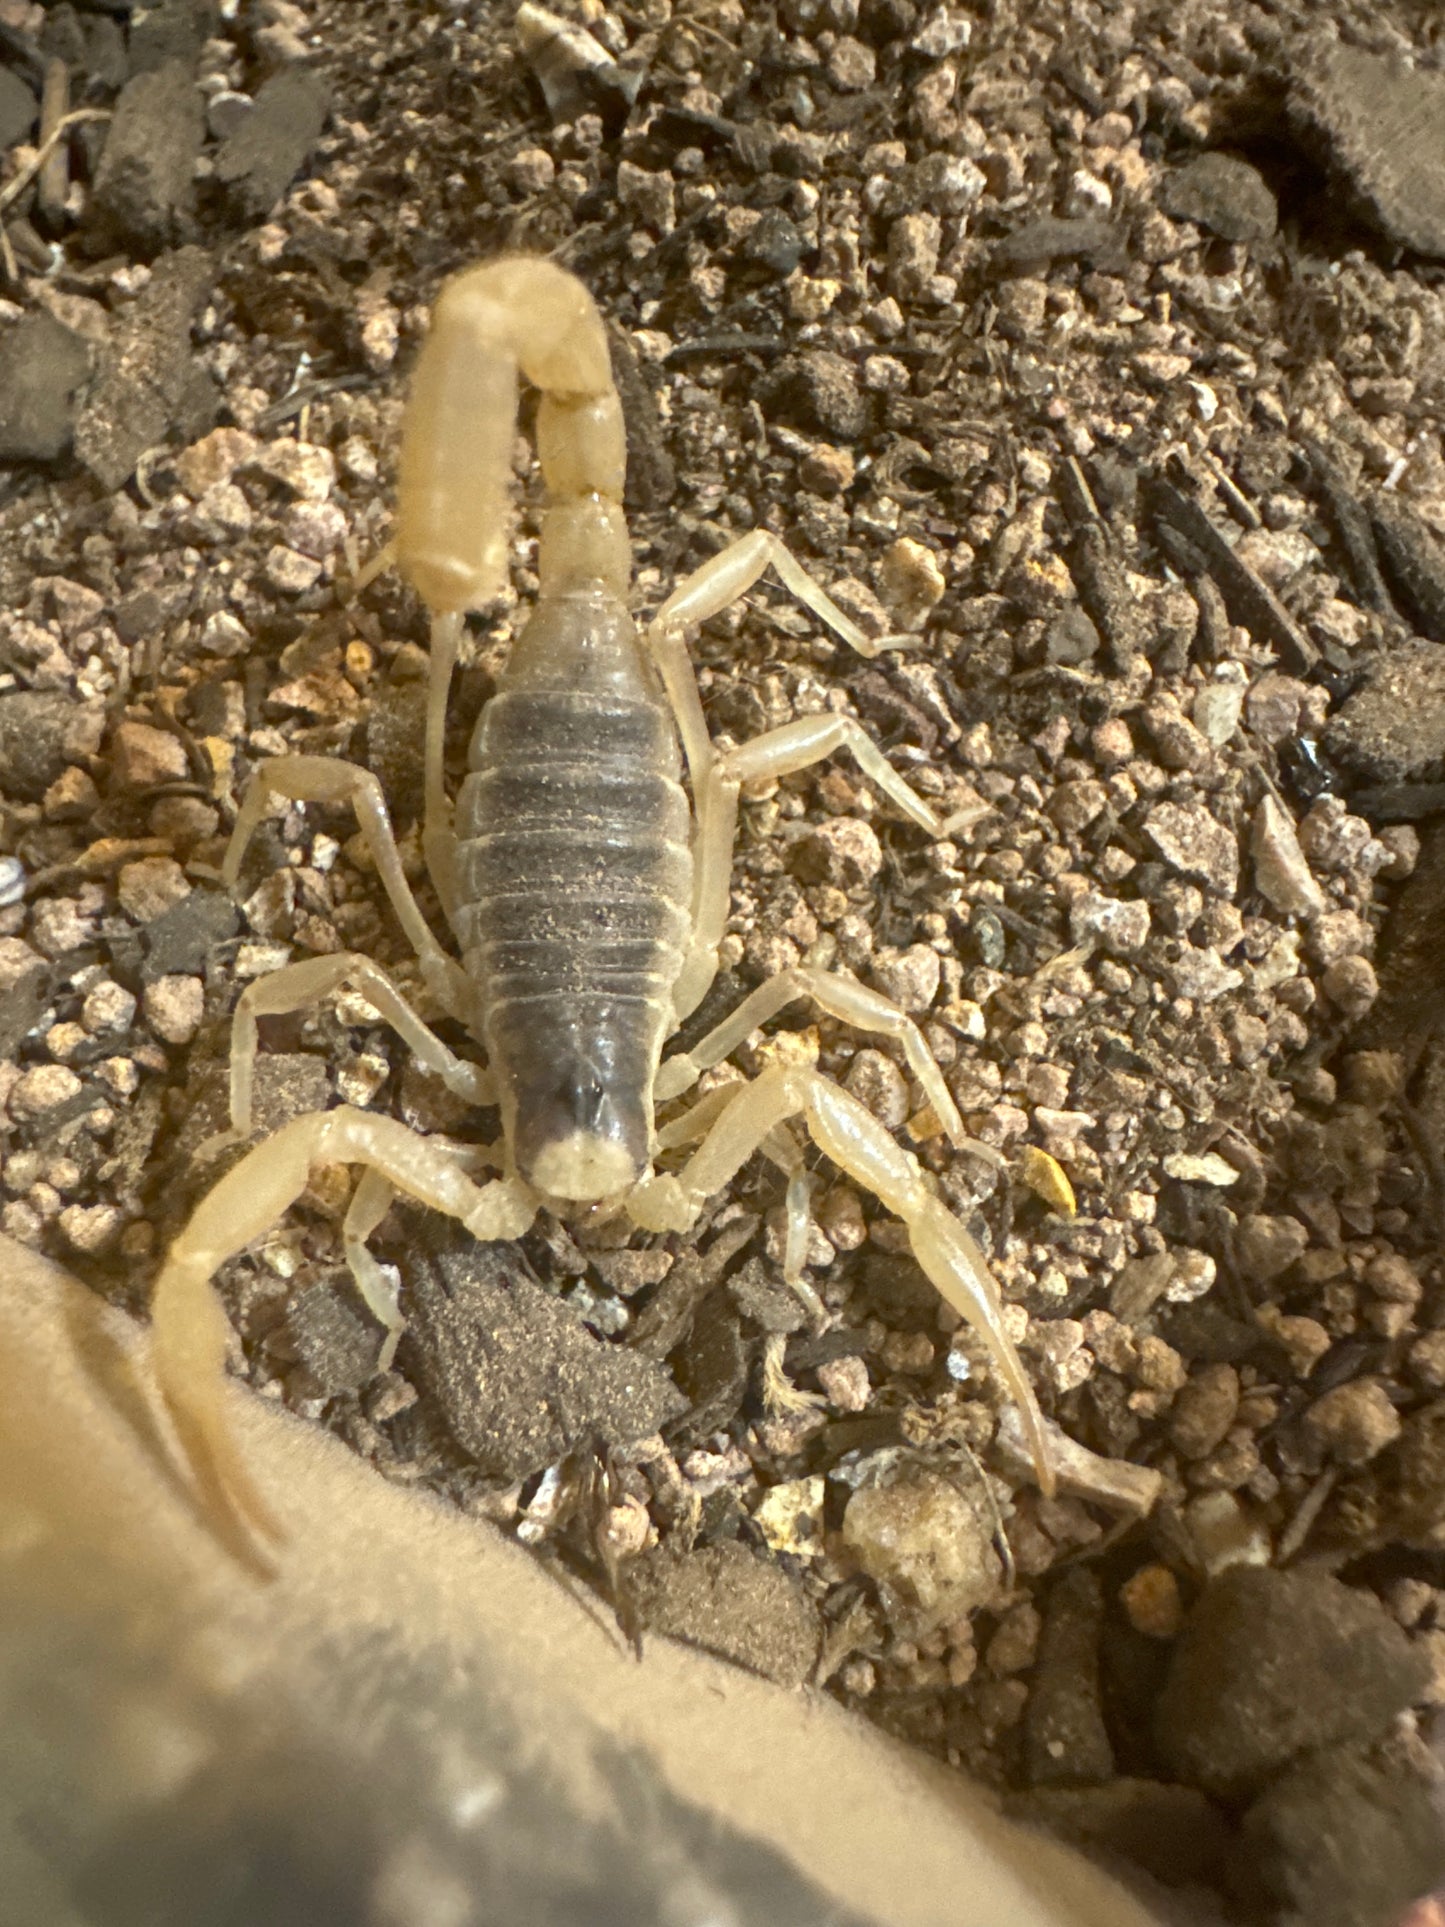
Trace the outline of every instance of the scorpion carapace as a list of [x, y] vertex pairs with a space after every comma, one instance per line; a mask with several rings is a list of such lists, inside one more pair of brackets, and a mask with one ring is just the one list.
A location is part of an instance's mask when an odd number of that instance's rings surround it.
[[[153, 1293], [154, 1347], [159, 1381], [199, 1484], [226, 1516], [281, 1536], [226, 1427], [221, 1398], [228, 1327], [210, 1280], [219, 1263], [274, 1226], [322, 1162], [363, 1166], [342, 1226], [346, 1258], [362, 1294], [388, 1328], [387, 1363], [402, 1325], [395, 1278], [365, 1245], [399, 1192], [457, 1218], [479, 1239], [518, 1238], [539, 1210], [618, 1208], [652, 1233], [688, 1233], [705, 1203], [758, 1151], [787, 1175], [786, 1276], [822, 1312], [803, 1276], [810, 1202], [799, 1121], [822, 1152], [903, 1221], [916, 1259], [946, 1300], [984, 1336], [1002, 1380], [1025, 1414], [1040, 1484], [1053, 1485], [1043, 1424], [980, 1252], [917, 1162], [860, 1103], [813, 1067], [778, 1064], [681, 1107], [674, 1102], [792, 1000], [808, 998], [826, 1015], [895, 1042], [948, 1138], [965, 1146], [959, 1112], [915, 1022], [886, 998], [841, 972], [802, 966], [768, 980], [690, 1050], [660, 1062], [664, 1040], [702, 1001], [718, 970], [741, 788], [807, 768], [843, 747], [895, 806], [932, 835], [942, 826], [852, 717], [808, 714], [723, 753], [711, 744], [684, 640], [689, 630], [741, 598], [768, 567], [833, 632], [866, 656], [905, 639], [868, 640], [773, 535], [759, 530], [729, 545], [686, 580], [639, 635], [628, 611], [629, 541], [621, 504], [626, 442], [602, 324], [590, 295], [571, 274], [544, 260], [516, 256], [468, 270], [443, 288], [411, 389], [400, 466], [396, 561], [433, 613], [423, 852], [461, 953], [460, 965], [441, 947], [410, 891], [379, 784], [368, 771], [327, 757], [288, 754], [261, 763], [240, 810], [222, 874], [234, 886], [246, 844], [274, 798], [351, 804], [432, 999], [486, 1050], [486, 1068], [454, 1054], [377, 964], [355, 953], [304, 959], [253, 983], [239, 997], [233, 1029], [230, 1142], [249, 1138], [258, 1017], [311, 1008], [346, 984], [361, 992], [428, 1069], [472, 1103], [500, 1105], [503, 1139], [488, 1150], [421, 1135], [387, 1115], [346, 1106], [298, 1117], [250, 1150], [213, 1188], [172, 1245]], [[442, 776], [446, 706], [463, 614], [490, 601], [505, 581], [519, 374], [542, 390], [536, 433], [547, 498], [538, 548], [539, 599], [475, 733], [454, 816]]]

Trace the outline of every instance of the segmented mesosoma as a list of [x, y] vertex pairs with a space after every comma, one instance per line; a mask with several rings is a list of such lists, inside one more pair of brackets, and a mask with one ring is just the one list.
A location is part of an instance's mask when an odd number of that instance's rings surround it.
[[[395, 1278], [365, 1247], [397, 1193], [455, 1217], [479, 1240], [518, 1238], [542, 1207], [565, 1216], [618, 1208], [651, 1233], [688, 1232], [706, 1201], [759, 1150], [788, 1176], [785, 1274], [802, 1290], [809, 1216], [800, 1122], [818, 1148], [904, 1222], [915, 1257], [943, 1296], [979, 1331], [1025, 1419], [1041, 1485], [1053, 1485], [1043, 1427], [1032, 1389], [1003, 1323], [998, 1291], [971, 1236], [937, 1197], [919, 1164], [859, 1102], [814, 1068], [780, 1063], [680, 1108], [673, 1101], [794, 999], [897, 1043], [949, 1138], [966, 1145], [958, 1111], [915, 1023], [887, 999], [844, 974], [801, 966], [765, 982], [693, 1049], [660, 1062], [665, 1039], [700, 1003], [718, 970], [741, 788], [800, 770], [846, 746], [870, 780], [926, 831], [942, 826], [852, 718], [806, 716], [723, 753], [711, 744], [685, 643], [686, 632], [742, 597], [768, 567], [830, 629], [866, 656], [891, 644], [868, 640], [772, 535], [756, 531], [726, 548], [680, 585], [640, 635], [626, 608], [632, 566], [622, 505], [626, 439], [603, 326], [591, 296], [571, 274], [541, 259], [513, 256], [458, 274], [440, 294], [409, 398], [401, 457], [395, 560], [433, 614], [423, 852], [461, 951], [460, 965], [444, 952], [411, 894], [380, 787], [370, 772], [332, 758], [289, 754], [262, 763], [240, 810], [222, 875], [234, 887], [247, 843], [274, 798], [351, 804], [432, 999], [485, 1048], [485, 1068], [456, 1056], [379, 966], [360, 954], [327, 955], [287, 965], [245, 989], [234, 1018], [229, 1142], [249, 1138], [258, 1017], [313, 1007], [345, 985], [361, 992], [428, 1068], [475, 1105], [499, 1105], [503, 1138], [487, 1151], [414, 1132], [392, 1117], [347, 1105], [295, 1118], [250, 1150], [213, 1188], [173, 1243], [154, 1289], [153, 1338], [158, 1379], [196, 1479], [221, 1516], [284, 1537], [228, 1430], [222, 1396], [228, 1322], [209, 1280], [220, 1263], [275, 1225], [323, 1163], [363, 1167], [342, 1226], [346, 1257], [362, 1294], [395, 1338], [402, 1326]], [[541, 390], [535, 435], [546, 492], [535, 607], [475, 733], [454, 815], [442, 780], [445, 709], [464, 614], [491, 602], [506, 580], [519, 374]]]

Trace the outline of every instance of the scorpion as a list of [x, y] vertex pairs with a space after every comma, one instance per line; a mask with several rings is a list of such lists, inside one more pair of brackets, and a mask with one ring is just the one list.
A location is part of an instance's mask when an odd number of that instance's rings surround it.
[[[366, 1246], [399, 1193], [453, 1217], [477, 1240], [517, 1240], [543, 1209], [565, 1218], [620, 1211], [648, 1233], [688, 1233], [708, 1200], [758, 1151], [786, 1176], [784, 1275], [804, 1294], [810, 1187], [796, 1121], [819, 1150], [902, 1221], [914, 1256], [944, 1299], [979, 1333], [1023, 1416], [1041, 1488], [1054, 1486], [1039, 1406], [1003, 1320], [1000, 1293], [973, 1238], [937, 1195], [919, 1163], [857, 1099], [815, 1068], [784, 1061], [710, 1091], [660, 1125], [654, 1118], [794, 1000], [897, 1044], [952, 1143], [968, 1146], [959, 1112], [917, 1024], [893, 1002], [844, 973], [799, 965], [769, 979], [690, 1049], [662, 1059], [663, 1045], [713, 985], [726, 924], [740, 792], [848, 749], [869, 780], [930, 835], [944, 827], [852, 717], [809, 714], [725, 751], [712, 744], [686, 644], [689, 631], [738, 601], [768, 569], [833, 632], [865, 657], [913, 638], [868, 638], [771, 532], [755, 530], [721, 550], [675, 588], [640, 634], [627, 609], [632, 557], [622, 503], [627, 440], [604, 327], [593, 297], [571, 273], [541, 257], [513, 256], [474, 266], [443, 285], [416, 370], [402, 429], [394, 557], [432, 619], [425, 731], [422, 854], [462, 956], [444, 951], [411, 891], [380, 784], [370, 771], [329, 756], [287, 753], [262, 761], [239, 808], [221, 877], [234, 890], [246, 847], [273, 799], [349, 805], [432, 998], [485, 1051], [484, 1065], [457, 1056], [374, 960], [351, 952], [291, 962], [244, 989], [233, 1016], [229, 1128], [209, 1148], [250, 1138], [259, 1017], [311, 1009], [345, 987], [360, 993], [430, 1071], [469, 1105], [500, 1108], [500, 1144], [468, 1147], [350, 1104], [297, 1116], [253, 1147], [216, 1182], [171, 1244], [152, 1291], [152, 1342], [157, 1381], [197, 1487], [232, 1525], [281, 1541], [285, 1534], [229, 1431], [221, 1395], [231, 1328], [211, 1281], [218, 1266], [278, 1224], [322, 1164], [361, 1166], [341, 1227], [344, 1256], [363, 1298], [387, 1330], [386, 1365], [402, 1327], [397, 1278]], [[477, 725], [454, 809], [442, 773], [447, 702], [465, 615], [494, 601], [506, 582], [520, 376], [540, 390], [534, 435], [544, 484], [535, 603]]]

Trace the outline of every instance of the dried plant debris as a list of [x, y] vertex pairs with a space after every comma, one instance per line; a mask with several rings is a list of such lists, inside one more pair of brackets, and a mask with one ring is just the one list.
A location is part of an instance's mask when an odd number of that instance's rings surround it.
[[[844, 0], [374, 9], [319, 0], [77, 9], [6, 0], [0, 40], [0, 1225], [137, 1309], [177, 1217], [213, 1173], [195, 1154], [224, 1121], [226, 1032], [239, 988], [283, 964], [355, 949], [382, 962], [431, 1019], [425, 988], [344, 809], [276, 808], [234, 902], [216, 876], [241, 795], [268, 755], [360, 756], [383, 778], [408, 865], [416, 867], [427, 624], [384, 567], [401, 397], [437, 286], [461, 264], [509, 248], [554, 255], [584, 278], [614, 331], [640, 612], [745, 530], [774, 529], [865, 630], [910, 638], [862, 669], [766, 583], [693, 640], [709, 726], [736, 742], [830, 708], [855, 715], [948, 825], [934, 840], [901, 823], [842, 759], [745, 798], [720, 981], [684, 1047], [770, 974], [803, 963], [852, 973], [903, 1006], [937, 1057], [980, 1153], [951, 1151], [901, 1054], [799, 1006], [738, 1052], [738, 1069], [817, 1062], [915, 1153], [984, 1248], [1053, 1439], [1059, 1494], [1042, 1499], [987, 1355], [930, 1292], [885, 1214], [814, 1159], [809, 1314], [781, 1285], [784, 1187], [763, 1161], [744, 1167], [692, 1241], [577, 1223], [490, 1251], [394, 1215], [375, 1238], [410, 1323], [390, 1369], [343, 1268], [350, 1180], [322, 1171], [280, 1230], [226, 1267], [223, 1284], [248, 1377], [376, 1462], [572, 1559], [620, 1612], [825, 1689], [953, 1764], [1180, 1881], [1246, 1881], [1249, 1920], [1305, 1911], [1362, 1927], [1433, 1873], [1416, 1834], [1445, 1686], [1445, 988], [1441, 976], [1445, 492], [1440, 74], [1417, 6], [1187, 0], [1169, 11]], [[364, 1000], [344, 991], [321, 1009], [264, 1020], [257, 1090], [265, 1119], [346, 1101], [471, 1144], [498, 1127], [436, 1086]], [[1311, 1648], [1320, 1598], [1361, 1631], [1363, 1716], [1236, 1768], [1188, 1709], [1224, 1706], [1212, 1737], [1280, 1729], [1270, 1681]], [[448, 782], [536, 589], [528, 482], [508, 589], [462, 642]], [[1275, 1589], [1211, 1644], [1209, 1616], [1250, 1587]], [[1387, 1896], [1344, 1875], [1400, 1868]], [[764, 1639], [723, 1609], [741, 1587]]]

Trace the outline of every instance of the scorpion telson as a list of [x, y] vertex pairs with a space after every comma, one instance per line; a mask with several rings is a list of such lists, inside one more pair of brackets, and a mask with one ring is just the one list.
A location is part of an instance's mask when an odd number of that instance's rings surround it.
[[[1053, 1488], [1042, 1422], [982, 1255], [917, 1163], [860, 1103], [815, 1069], [778, 1064], [653, 1120], [788, 1003], [807, 997], [825, 1014], [896, 1042], [953, 1144], [967, 1145], [958, 1111], [916, 1024], [885, 997], [840, 973], [800, 966], [766, 982], [688, 1052], [660, 1061], [665, 1039], [701, 1002], [718, 970], [741, 788], [806, 768], [844, 747], [899, 810], [934, 835], [942, 826], [852, 718], [808, 715], [722, 753], [709, 740], [685, 634], [741, 597], [768, 568], [832, 631], [865, 656], [902, 639], [868, 640], [770, 533], [748, 534], [689, 576], [640, 635], [627, 610], [631, 552], [622, 506], [626, 440], [603, 327], [590, 295], [572, 275], [540, 258], [502, 258], [456, 276], [441, 292], [412, 387], [401, 452], [396, 561], [433, 614], [423, 853], [461, 952], [460, 965], [443, 951], [409, 889], [379, 783], [368, 771], [327, 757], [285, 754], [262, 763], [240, 810], [222, 875], [234, 887], [246, 846], [272, 798], [350, 804], [433, 1000], [486, 1049], [486, 1068], [461, 1059], [424, 1023], [379, 965], [352, 953], [291, 963], [245, 989], [234, 1018], [229, 1142], [249, 1137], [258, 1017], [310, 1008], [346, 985], [362, 993], [426, 1067], [471, 1103], [500, 1105], [503, 1140], [489, 1151], [418, 1134], [394, 1119], [347, 1105], [295, 1118], [251, 1150], [213, 1188], [174, 1242], [154, 1288], [153, 1323], [157, 1377], [199, 1484], [223, 1513], [278, 1537], [280, 1529], [227, 1430], [220, 1396], [229, 1326], [209, 1280], [219, 1265], [281, 1219], [321, 1163], [363, 1166], [343, 1223], [343, 1247], [359, 1289], [389, 1330], [387, 1361], [402, 1325], [393, 1278], [365, 1247], [397, 1193], [456, 1217], [479, 1240], [519, 1238], [538, 1212], [618, 1208], [650, 1232], [688, 1232], [704, 1204], [758, 1151], [787, 1175], [786, 1275], [803, 1293], [809, 1190], [795, 1119], [833, 1162], [902, 1219], [916, 1258], [942, 1295], [980, 1334], [1026, 1421], [1040, 1485]], [[442, 779], [446, 702], [464, 614], [491, 602], [506, 580], [519, 374], [542, 391], [535, 434], [547, 496], [538, 549], [539, 599], [477, 728], [454, 813]]]

